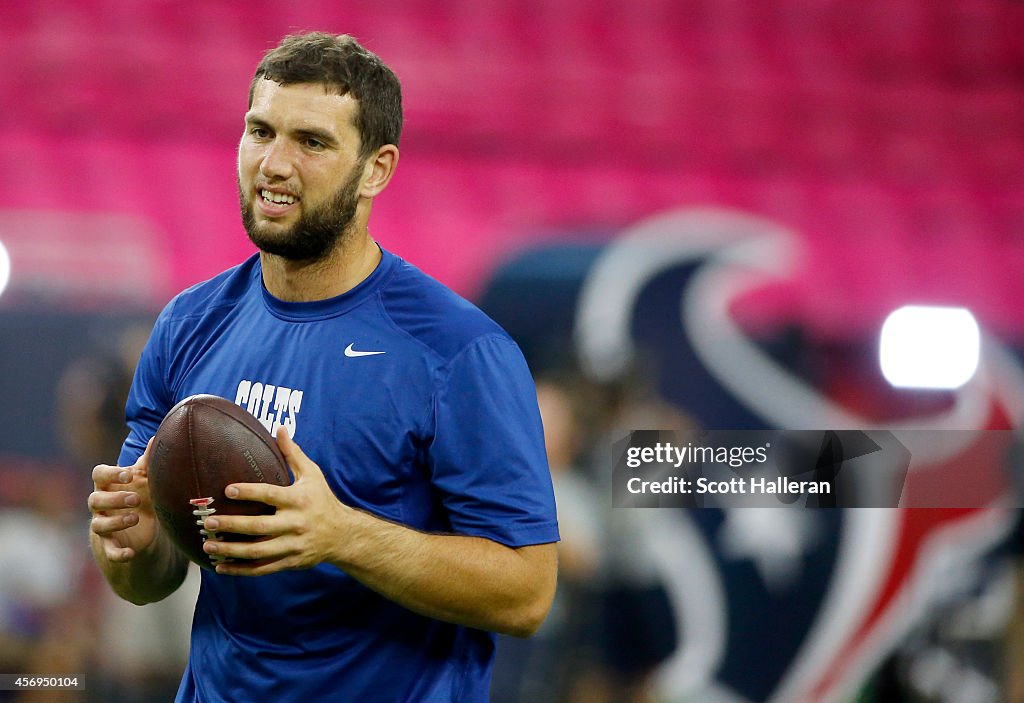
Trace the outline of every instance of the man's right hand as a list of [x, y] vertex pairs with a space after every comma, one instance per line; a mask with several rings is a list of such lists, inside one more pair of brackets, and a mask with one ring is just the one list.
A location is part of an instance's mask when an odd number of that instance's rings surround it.
[[122, 598], [138, 605], [161, 600], [178, 588], [186, 576], [188, 561], [171, 543], [157, 521], [148, 486], [148, 464], [151, 442], [144, 454], [134, 465], [126, 467], [99, 465], [93, 469], [94, 491], [89, 495], [88, 504], [92, 515], [90, 540], [95, 559], [114, 591]]
[[98, 537], [103, 556], [111, 563], [122, 563], [130, 561], [153, 545], [157, 538], [158, 527], [149, 492], [147, 470], [149, 451], [148, 445], [147, 450], [135, 464], [127, 467], [100, 465], [94, 467], [92, 474], [95, 490], [89, 495], [88, 504], [92, 515], [91, 532]]

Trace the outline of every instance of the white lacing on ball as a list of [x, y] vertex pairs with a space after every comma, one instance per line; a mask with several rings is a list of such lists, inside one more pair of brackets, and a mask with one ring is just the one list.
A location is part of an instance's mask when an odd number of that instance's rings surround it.
[[[209, 506], [214, 502], [214, 498], [210, 497], [205, 498], [191, 499], [189, 503], [197, 508], [191, 512], [197, 517], [196, 523], [200, 528], [199, 532], [203, 538], [203, 544], [208, 540], [221, 541], [221, 539], [216, 530], [206, 530], [204, 524], [206, 518], [216, 513], [216, 509]], [[223, 562], [230, 561], [230, 559], [218, 554], [207, 555], [211, 562], [215, 565]]]

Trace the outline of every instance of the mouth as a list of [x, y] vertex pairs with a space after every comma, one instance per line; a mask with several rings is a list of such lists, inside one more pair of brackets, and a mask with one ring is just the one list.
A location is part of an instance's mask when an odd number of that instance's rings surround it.
[[275, 216], [281, 215], [287, 212], [297, 205], [302, 200], [297, 196], [290, 193], [277, 191], [264, 188], [257, 188], [257, 200], [260, 210], [265, 214]]

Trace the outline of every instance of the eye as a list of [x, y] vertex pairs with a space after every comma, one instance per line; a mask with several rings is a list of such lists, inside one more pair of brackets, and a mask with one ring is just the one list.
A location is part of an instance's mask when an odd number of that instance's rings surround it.
[[311, 150], [316, 151], [322, 150], [325, 146], [325, 144], [319, 140], [315, 138], [309, 137], [304, 140], [303, 143], [305, 147]]
[[255, 126], [248, 131], [250, 135], [257, 139], [265, 139], [270, 137], [270, 132], [265, 127]]

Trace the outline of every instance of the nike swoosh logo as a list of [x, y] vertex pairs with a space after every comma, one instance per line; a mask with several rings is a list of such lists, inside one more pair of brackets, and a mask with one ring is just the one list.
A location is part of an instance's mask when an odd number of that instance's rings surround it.
[[359, 357], [382, 354], [387, 353], [384, 351], [362, 351], [354, 350], [353, 347], [354, 343], [351, 343], [345, 348], [344, 353], [346, 357]]

